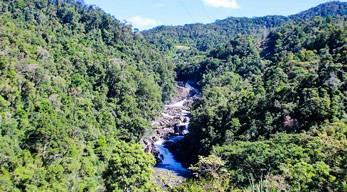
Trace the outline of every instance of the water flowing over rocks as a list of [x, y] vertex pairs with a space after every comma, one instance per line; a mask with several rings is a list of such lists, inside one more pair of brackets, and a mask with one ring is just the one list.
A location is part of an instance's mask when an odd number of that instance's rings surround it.
[[191, 172], [186, 169], [179, 163], [175, 160], [173, 155], [167, 148], [169, 147], [179, 140], [183, 139], [184, 135], [189, 134], [188, 130], [188, 126], [190, 121], [190, 105], [198, 95], [198, 91], [187, 83], [181, 82], [177, 82], [176, 91], [177, 89], [177, 94], [174, 96], [172, 101], [166, 105], [164, 110], [160, 118], [152, 122], [153, 131], [153, 135], [148, 139], [142, 141], [145, 147], [145, 151], [148, 153], [152, 153], [156, 159], [157, 163], [155, 169], [156, 173], [161, 172], [164, 170], [169, 170], [175, 175], [183, 178], [187, 176]]

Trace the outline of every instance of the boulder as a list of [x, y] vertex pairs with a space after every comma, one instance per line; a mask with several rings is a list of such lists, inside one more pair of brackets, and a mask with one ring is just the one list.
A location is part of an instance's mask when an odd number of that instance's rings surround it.
[[154, 141], [158, 141], [159, 140], [158, 136], [153, 136], [152, 139]]
[[186, 129], [186, 125], [182, 125], [180, 126], [179, 127], [179, 135], [183, 135], [183, 131]]

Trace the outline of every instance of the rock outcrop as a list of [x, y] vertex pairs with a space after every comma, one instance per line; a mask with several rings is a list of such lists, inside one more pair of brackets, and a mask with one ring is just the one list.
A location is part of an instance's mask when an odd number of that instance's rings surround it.
[[163, 158], [156, 146], [153, 144], [160, 139], [164, 139], [166, 144], [170, 144], [169, 137], [183, 135], [187, 133], [186, 128], [188, 123], [190, 119], [186, 114], [190, 114], [190, 110], [189, 106], [193, 101], [195, 96], [198, 94], [196, 90], [193, 89], [189, 86], [185, 86], [185, 82], [177, 82], [176, 90], [177, 94], [173, 97], [173, 101], [166, 105], [164, 111], [162, 111], [162, 116], [158, 119], [152, 122], [153, 131], [153, 135], [145, 139], [141, 139], [145, 149], [145, 152], [153, 154], [157, 161], [157, 163], [162, 162]]

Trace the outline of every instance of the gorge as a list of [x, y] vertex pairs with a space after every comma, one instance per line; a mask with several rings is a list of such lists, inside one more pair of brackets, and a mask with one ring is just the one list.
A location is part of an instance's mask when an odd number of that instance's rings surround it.
[[[325, 3], [306, 11], [290, 16], [268, 16], [253, 18], [239, 18], [231, 17], [208, 24], [189, 24], [182, 26], [163, 26], [145, 31], [134, 30], [128, 22], [119, 20], [94, 5], [88, 5], [81, 0], [0, 0], [0, 191], [38, 191], [161, 192], [285, 191], [294, 192], [347, 191], [347, 3], [335, 1]], [[163, 174], [163, 182], [158, 184], [155, 179]], [[171, 184], [167, 183], [172, 177], [175, 181]], [[122, 3], [111, 1], [121, 7]], [[107, 1], [95, 1], [101, 4]]]
[[185, 135], [189, 134], [188, 128], [190, 121], [191, 114], [190, 113], [190, 108], [189, 106], [199, 94], [198, 90], [190, 85], [189, 83], [177, 82], [176, 90], [177, 94], [174, 96], [174, 100], [169, 103], [170, 104], [165, 105], [165, 109], [162, 113], [161, 118], [156, 120], [151, 123], [155, 127], [154, 132], [155, 133], [152, 137], [152, 141], [147, 143], [151, 143], [151, 147], [147, 146], [146, 151], [151, 151], [156, 158], [157, 159], [157, 163], [154, 168], [156, 175], [163, 174], [167, 171], [172, 175], [179, 180], [183, 181], [183, 179], [191, 177], [192, 172], [183, 167], [181, 163], [178, 162], [168, 148], [177, 142], [184, 138]]

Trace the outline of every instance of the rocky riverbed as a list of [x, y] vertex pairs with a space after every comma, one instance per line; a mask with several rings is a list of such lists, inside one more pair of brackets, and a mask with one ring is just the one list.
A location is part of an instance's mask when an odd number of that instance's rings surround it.
[[189, 175], [189, 171], [182, 167], [182, 165], [176, 161], [171, 153], [167, 148], [167, 147], [171, 145], [177, 141], [183, 138], [185, 134], [188, 134], [188, 127], [190, 120], [190, 105], [198, 95], [197, 90], [186, 83], [182, 82], [177, 82], [176, 89], [176, 94], [171, 102], [165, 105], [165, 109], [162, 113], [160, 118], [152, 122], [153, 132], [152, 136], [142, 141], [145, 147], [145, 151], [153, 154], [157, 161], [157, 164], [155, 170], [157, 174], [166, 170], [171, 171], [173, 175], [175, 175], [183, 178]]

